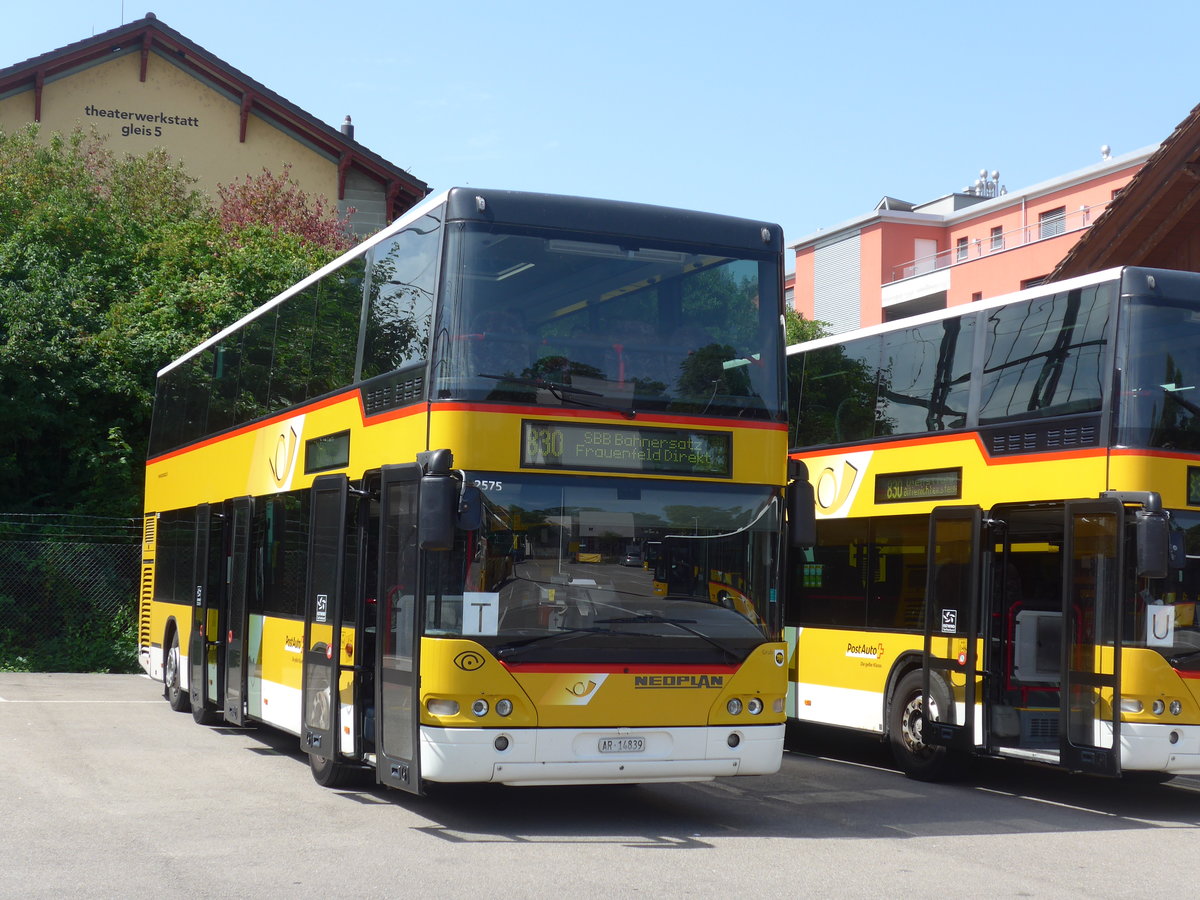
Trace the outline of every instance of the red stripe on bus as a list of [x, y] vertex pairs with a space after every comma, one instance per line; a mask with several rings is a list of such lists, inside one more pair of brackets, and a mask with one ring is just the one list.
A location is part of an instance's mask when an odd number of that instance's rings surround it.
[[1056, 461], [1102, 457], [1108, 452], [1107, 448], [1088, 448], [1074, 451], [1052, 452], [1034, 452], [992, 457], [988, 452], [980, 435], [976, 432], [933, 437], [920, 437], [900, 440], [841, 446], [831, 450], [791, 452], [791, 456], [798, 459], [810, 459], [841, 456], [849, 453], [883, 451], [892, 449], [930, 446], [940, 444], [974, 442], [985, 465], [1003, 465], [1033, 462]]
[[147, 460], [147, 465], [164, 461], [188, 452], [205, 447], [276, 424], [307, 413], [348, 401], [352, 393], [359, 397], [359, 404], [361, 409], [361, 395], [355, 390], [334, 395], [308, 405], [292, 408], [284, 412], [207, 438], [178, 448]]
[[508, 671], [516, 673], [578, 673], [633, 674], [732, 674], [738, 672], [739, 666], [718, 665], [595, 664], [579, 663], [521, 663], [507, 662], [500, 660], [500, 664]]
[[551, 411], [543, 406], [530, 405], [482, 404], [466, 402], [438, 401], [430, 404], [431, 412], [456, 410], [476, 412], [495, 412], [534, 416], [540, 419], [561, 418], [576, 418], [607, 419], [631, 423], [632, 427], [644, 422], [693, 425], [702, 425], [719, 430], [732, 428], [741, 429], [748, 428], [777, 431], [787, 431], [786, 423], [731, 420], [723, 420], [712, 417], [681, 416], [649, 413], [635, 409], [636, 419], [631, 420], [619, 412], [594, 409], [568, 409], [556, 407]]
[[1176, 459], [1194, 461], [1200, 458], [1200, 453], [1175, 452], [1162, 450], [1144, 449], [1112, 449], [1112, 456], [1141, 457]]

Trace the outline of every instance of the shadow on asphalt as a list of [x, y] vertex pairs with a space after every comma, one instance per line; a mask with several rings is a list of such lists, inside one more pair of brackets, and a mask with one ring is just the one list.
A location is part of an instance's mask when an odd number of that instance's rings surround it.
[[[880, 838], [1123, 830], [1200, 825], [1200, 780], [1185, 777], [1162, 785], [1069, 774], [1052, 769], [1004, 760], [977, 760], [957, 782], [930, 784], [909, 780], [896, 771], [886, 747], [874, 736], [812, 726], [791, 726], [783, 768], [778, 775], [691, 784], [650, 784], [638, 786], [510, 787], [499, 785], [429, 785], [429, 796], [417, 797], [367, 783], [360, 788], [335, 790], [348, 803], [400, 806], [429, 821], [417, 829], [449, 842], [600, 842], [647, 848], [682, 849], [710, 846], [705, 838], [719, 836], [838, 838]], [[229, 728], [216, 731], [245, 740], [249, 752], [278, 755], [282, 764], [309, 766], [294, 736], [266, 728], [251, 730]]]

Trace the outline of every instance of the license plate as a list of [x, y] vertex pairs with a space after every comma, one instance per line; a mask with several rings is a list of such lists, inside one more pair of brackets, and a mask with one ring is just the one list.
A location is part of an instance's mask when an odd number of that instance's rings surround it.
[[605, 737], [599, 739], [598, 750], [602, 753], [622, 753], [641, 752], [645, 750], [645, 737]]

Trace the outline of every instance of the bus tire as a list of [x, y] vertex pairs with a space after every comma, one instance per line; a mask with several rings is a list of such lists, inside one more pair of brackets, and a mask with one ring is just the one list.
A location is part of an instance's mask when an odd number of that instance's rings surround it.
[[192, 715], [195, 722], [200, 725], [209, 726], [213, 726], [221, 723], [222, 718], [219, 712], [208, 708], [202, 704], [200, 705], [192, 704]]
[[1144, 770], [1122, 770], [1121, 777], [1125, 783], [1143, 786], [1151, 786], [1165, 784], [1175, 777], [1174, 773]]
[[323, 787], [336, 788], [364, 784], [370, 770], [360, 766], [338, 762], [310, 753], [309, 758], [310, 767], [314, 780]]
[[181, 660], [178, 631], [174, 631], [164, 665], [163, 675], [164, 685], [164, 696], [167, 700], [172, 710], [179, 712], [187, 712], [191, 706], [188, 692], [181, 688]]
[[[923, 680], [921, 670], [915, 670], [903, 675], [893, 693], [889, 706], [888, 741], [895, 761], [907, 777], [923, 781], [941, 781], [952, 777], [959, 771], [962, 761], [961, 755], [944, 747], [926, 745], [921, 738], [923, 699]], [[931, 680], [933, 719], [940, 720], [943, 713], [951, 709], [948, 691], [937, 678]]]

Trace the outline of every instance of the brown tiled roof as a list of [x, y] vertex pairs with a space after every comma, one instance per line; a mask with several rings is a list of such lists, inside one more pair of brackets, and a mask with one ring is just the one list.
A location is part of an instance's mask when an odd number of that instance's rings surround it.
[[241, 101], [243, 138], [246, 120], [251, 112], [281, 125], [339, 161], [339, 194], [343, 191], [346, 170], [358, 169], [384, 184], [389, 200], [389, 220], [430, 192], [427, 185], [335, 128], [328, 125], [193, 42], [148, 13], [146, 17], [48, 52], [0, 70], [0, 95], [30, 87], [35, 91], [35, 108], [40, 114], [40, 97], [43, 83], [54, 76], [100, 60], [117, 52], [141, 52], [141, 78], [145, 79], [149, 54], [152, 48], [171, 57], [180, 67]]
[[1200, 234], [1200, 106], [1196, 106], [1174, 130], [1058, 265], [1050, 277], [1053, 281], [1119, 265], [1142, 265], [1185, 268], [1190, 257], [1180, 246], [1190, 244], [1190, 236]]

